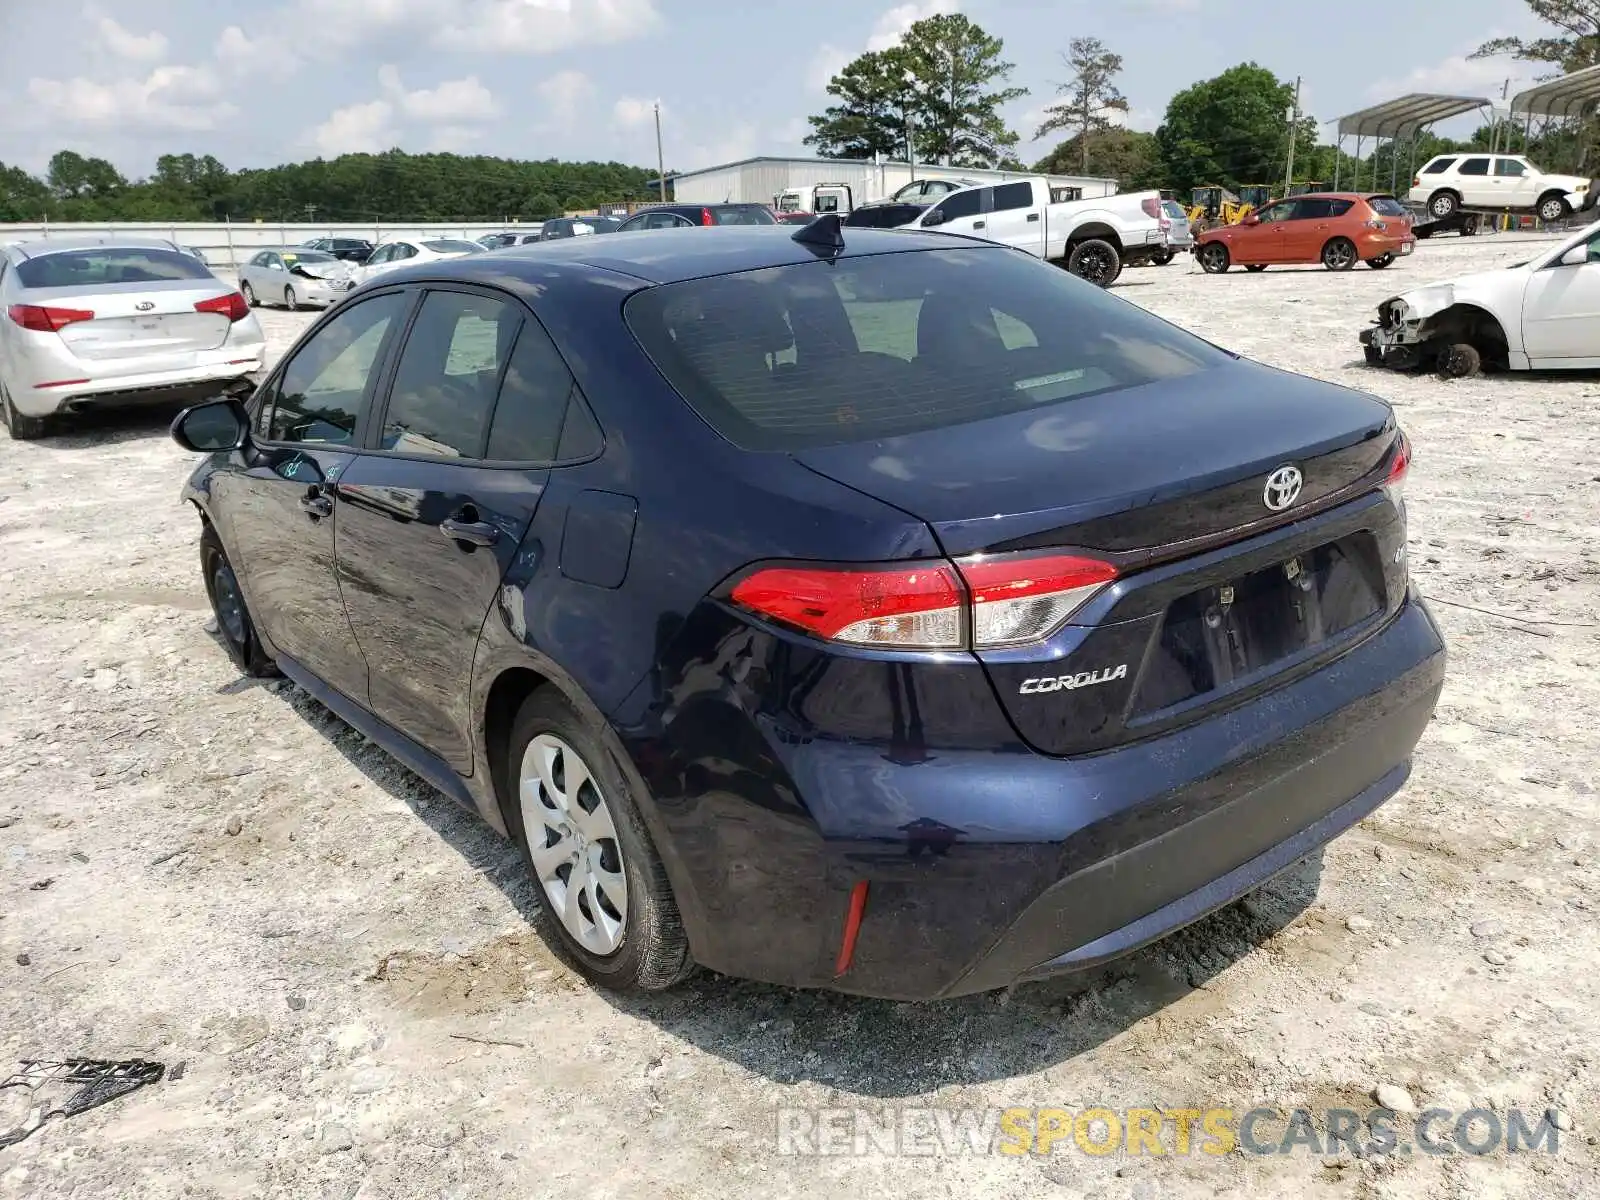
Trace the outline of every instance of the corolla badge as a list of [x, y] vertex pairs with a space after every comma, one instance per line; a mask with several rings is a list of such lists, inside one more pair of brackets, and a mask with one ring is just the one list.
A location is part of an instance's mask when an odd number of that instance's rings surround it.
[[136, 310], [142, 312], [152, 311], [155, 306], [154, 302], [146, 300], [138, 302], [135, 306]]
[[1026, 695], [1076, 689], [1128, 678], [1128, 666], [1124, 663], [1112, 668], [1103, 668], [1067, 676], [1032, 678], [1024, 680], [1019, 689], [1020, 694]]
[[1298, 499], [1303, 485], [1303, 475], [1299, 468], [1292, 465], [1284, 465], [1273, 471], [1266, 480], [1263, 495], [1263, 502], [1269, 510], [1276, 512], [1286, 509]]

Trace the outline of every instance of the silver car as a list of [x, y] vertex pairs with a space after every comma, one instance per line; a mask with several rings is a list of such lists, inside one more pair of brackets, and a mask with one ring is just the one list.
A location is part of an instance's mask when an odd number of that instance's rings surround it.
[[337, 302], [349, 288], [354, 267], [329, 252], [301, 247], [286, 247], [262, 250], [243, 263], [238, 270], [241, 290], [247, 303], [254, 307], [264, 304], [278, 305], [296, 311], [303, 306], [327, 307]]
[[0, 249], [0, 413], [14, 440], [43, 436], [55, 414], [103, 407], [195, 403], [262, 369], [265, 344], [262, 328], [241, 296], [194, 258], [157, 239], [86, 237], [21, 242]]

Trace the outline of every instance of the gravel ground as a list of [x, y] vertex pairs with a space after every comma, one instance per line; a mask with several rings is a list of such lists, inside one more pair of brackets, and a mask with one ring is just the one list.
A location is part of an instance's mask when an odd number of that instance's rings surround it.
[[[532, 898], [512, 849], [295, 689], [243, 682], [207, 631], [193, 517], [176, 499], [190, 460], [165, 437], [166, 415], [102, 417], [38, 444], [0, 443], [0, 1059], [146, 1056], [168, 1064], [168, 1081], [45, 1129], [0, 1155], [0, 1195], [41, 1197], [744, 1196], [872, 1195], [1538, 1197], [1594, 1194], [1600, 937], [1596, 937], [1600, 659], [1600, 441], [1594, 376], [1499, 377], [1457, 382], [1377, 373], [1363, 366], [1354, 334], [1380, 299], [1401, 286], [1516, 261], [1528, 243], [1506, 236], [1430, 243], [1385, 273], [1288, 270], [1210, 277], [1177, 264], [1127, 272], [1117, 293], [1246, 355], [1390, 397], [1417, 448], [1410, 495], [1413, 568], [1452, 644], [1451, 678], [1406, 790], [1314, 861], [1211, 919], [1092, 978], [919, 1007], [793, 992], [706, 976], [648, 1003], [606, 997], [561, 968], [524, 924]], [[779, 1154], [776, 1108], [1015, 1107], [1368, 1107], [1379, 1085], [1404, 1088], [1419, 1106], [1562, 1112], [1559, 1153], [1334, 1157], [1303, 1148], [1292, 1154], [1088, 1155], [1066, 1142], [1047, 1155], [871, 1153], [819, 1158]], [[308, 318], [263, 312], [276, 353]], [[27, 1115], [27, 1093], [0, 1090], [0, 1127]]]

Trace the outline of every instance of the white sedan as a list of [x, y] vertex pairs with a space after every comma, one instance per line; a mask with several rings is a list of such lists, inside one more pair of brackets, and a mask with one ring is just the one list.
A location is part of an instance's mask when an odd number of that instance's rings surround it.
[[1446, 376], [1470, 376], [1484, 365], [1509, 370], [1600, 369], [1600, 221], [1524, 263], [1419, 287], [1388, 299], [1378, 307], [1378, 324], [1360, 332], [1367, 362], [1403, 369], [1434, 365]]
[[352, 287], [364, 283], [380, 274], [405, 266], [409, 266], [485, 252], [483, 245], [462, 239], [440, 238], [406, 239], [386, 241], [379, 244], [368, 259], [354, 273]]

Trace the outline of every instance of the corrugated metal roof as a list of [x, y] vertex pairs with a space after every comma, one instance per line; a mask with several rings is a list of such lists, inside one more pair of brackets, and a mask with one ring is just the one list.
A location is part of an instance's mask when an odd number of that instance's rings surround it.
[[1463, 114], [1490, 105], [1489, 98], [1421, 93], [1414, 93], [1338, 118], [1338, 136], [1393, 137], [1408, 136], [1438, 121]]
[[1516, 115], [1567, 117], [1579, 115], [1586, 104], [1600, 99], [1600, 65], [1568, 74], [1522, 91], [1511, 99], [1511, 112]]
[[[700, 175], [758, 164], [774, 164], [837, 167], [845, 163], [864, 166], [904, 167], [910, 165], [901, 161], [885, 160], [880, 164], [875, 164], [870, 160], [861, 160], [815, 157], [756, 156], [685, 172], [669, 174], [668, 181], [692, 178]], [[1114, 182], [1101, 177], [1051, 174], [1027, 170], [1000, 170], [961, 166], [944, 167], [934, 163], [918, 163], [916, 169], [924, 171], [956, 172], [962, 175], [978, 179], [991, 178], [997, 179], [1042, 175], [1054, 179], [1080, 179], [1092, 182]]]

